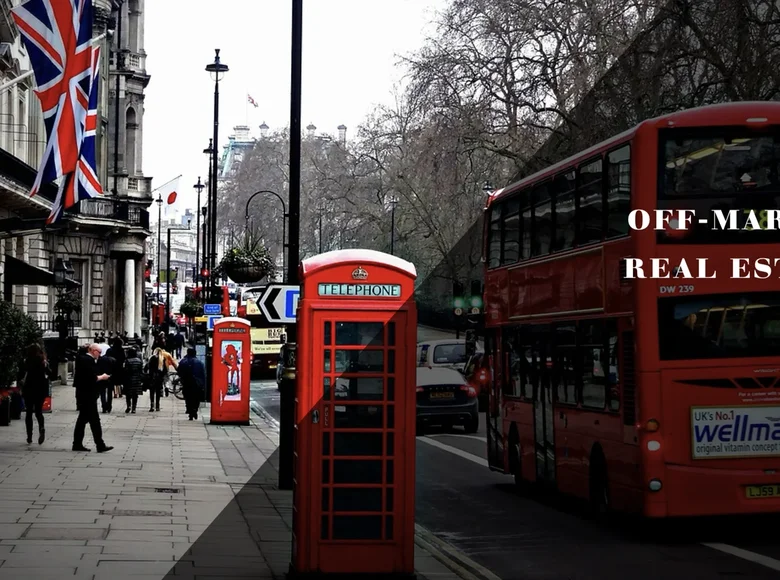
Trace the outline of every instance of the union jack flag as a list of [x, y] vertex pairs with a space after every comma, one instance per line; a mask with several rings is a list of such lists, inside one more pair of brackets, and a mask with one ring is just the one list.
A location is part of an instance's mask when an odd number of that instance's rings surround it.
[[42, 184], [64, 177], [54, 207], [47, 223], [55, 222], [62, 214], [62, 210], [73, 206], [81, 200], [103, 193], [96, 175], [95, 152], [95, 138], [98, 79], [99, 50], [92, 45], [93, 0], [27, 0], [12, 10], [13, 16], [29, 54], [37, 87], [36, 93], [41, 103], [47, 136], [47, 143], [31, 195], [36, 195]]
[[60, 220], [63, 210], [72, 207], [82, 200], [95, 197], [103, 193], [96, 171], [96, 139], [100, 52], [99, 46], [93, 49], [92, 77], [87, 115], [82, 130], [83, 138], [79, 154], [79, 158], [75, 171], [66, 175], [61, 184], [50, 215], [46, 223], [50, 224]]

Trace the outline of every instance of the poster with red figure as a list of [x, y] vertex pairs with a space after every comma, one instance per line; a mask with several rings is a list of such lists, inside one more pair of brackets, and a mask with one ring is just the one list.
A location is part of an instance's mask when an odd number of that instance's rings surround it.
[[213, 335], [213, 346], [211, 355], [212, 371], [209, 376], [211, 393], [210, 422], [214, 424], [249, 424], [250, 409], [251, 325], [246, 319], [229, 317], [215, 320]]

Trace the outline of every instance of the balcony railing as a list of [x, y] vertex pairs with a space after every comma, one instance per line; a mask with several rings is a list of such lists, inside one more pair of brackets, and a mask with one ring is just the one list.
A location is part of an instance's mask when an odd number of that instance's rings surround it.
[[130, 204], [126, 202], [109, 199], [88, 199], [80, 202], [77, 214], [83, 217], [113, 220], [124, 222], [132, 226], [141, 227], [145, 229], [149, 229], [149, 215], [148, 211], [138, 206]]
[[142, 54], [137, 54], [131, 53], [127, 55], [126, 66], [127, 64], [128, 69], [145, 73], [145, 67], [146, 55]]

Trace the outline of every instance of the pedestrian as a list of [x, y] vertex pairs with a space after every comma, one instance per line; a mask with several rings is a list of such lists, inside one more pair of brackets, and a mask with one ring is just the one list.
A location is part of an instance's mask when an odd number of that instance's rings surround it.
[[196, 420], [198, 417], [199, 406], [202, 399], [206, 381], [205, 366], [197, 357], [195, 348], [188, 348], [186, 357], [182, 359], [178, 366], [178, 374], [181, 380], [183, 394], [185, 400], [186, 410], [189, 416], [189, 420]]
[[97, 361], [100, 355], [100, 347], [96, 342], [87, 347], [87, 354], [81, 355], [77, 358], [74, 373], [74, 383], [79, 410], [74, 430], [73, 451], [91, 451], [83, 445], [86, 424], [89, 424], [98, 453], [110, 451], [114, 447], [106, 445], [103, 439], [102, 429], [96, 401], [100, 398], [100, 386], [111, 377], [104, 373], [98, 374]]
[[48, 363], [45, 353], [39, 344], [30, 344], [26, 350], [26, 357], [21, 366], [21, 389], [26, 411], [25, 421], [28, 445], [32, 443], [33, 433], [33, 414], [37, 420], [39, 433], [38, 444], [41, 445], [45, 439], [45, 434], [43, 410], [43, 405], [46, 398], [50, 393], [50, 380], [56, 378]]
[[137, 405], [138, 399], [143, 390], [143, 363], [138, 354], [137, 350], [131, 347], [128, 351], [124, 372], [124, 383], [125, 397], [127, 405], [125, 412], [135, 414]]
[[114, 375], [116, 372], [117, 360], [107, 354], [99, 357], [97, 361], [97, 372], [100, 374], [106, 374], [109, 378], [101, 383], [100, 388], [100, 397], [103, 413], [110, 413], [112, 409], [112, 402], [115, 396], [114, 391]]
[[121, 337], [117, 336], [114, 340], [110, 349], [108, 350], [107, 355], [115, 359], [116, 361], [115, 371], [111, 378], [114, 385], [114, 398], [122, 398], [122, 388], [124, 384], [126, 354], [124, 348], [124, 341]]
[[100, 356], [105, 356], [110, 347], [108, 343], [106, 342], [105, 333], [101, 333], [101, 335], [98, 341], [97, 342], [100, 349]]
[[166, 340], [164, 332], [159, 332], [155, 337], [152, 346], [153, 351], [159, 348], [164, 349], [166, 345]]
[[182, 351], [185, 345], [185, 337], [183, 333], [181, 328], [178, 328], [177, 333], [175, 337], [175, 342], [176, 356], [177, 360], [182, 358]]
[[[76, 360], [83, 355], [87, 355], [89, 351], [89, 346], [82, 346], [77, 349], [76, 356]], [[78, 412], [79, 408], [78, 391], [76, 390], [76, 409]], [[73, 386], [75, 390], [76, 385], [74, 379]]]
[[168, 367], [172, 364], [176, 365], [169, 353], [158, 347], [154, 351], [147, 364], [147, 370], [150, 380], [149, 386], [150, 394], [150, 412], [160, 411], [160, 403], [168, 374]]

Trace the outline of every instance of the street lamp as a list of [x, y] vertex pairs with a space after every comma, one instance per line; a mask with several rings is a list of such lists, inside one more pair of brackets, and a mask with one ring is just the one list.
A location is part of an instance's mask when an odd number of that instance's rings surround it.
[[289, 216], [284, 199], [276, 192], [269, 190], [261, 190], [252, 194], [247, 201], [245, 211], [246, 227], [248, 232], [250, 219], [249, 208], [250, 202], [257, 196], [264, 193], [270, 194], [276, 197], [280, 202], [282, 206], [283, 212], [282, 237], [283, 277], [286, 271], [285, 266], [286, 262], [285, 251], [287, 247], [286, 238], [286, 221]]
[[197, 191], [197, 201], [196, 210], [197, 214], [196, 219], [196, 255], [195, 266], [193, 270], [193, 281], [197, 286], [197, 273], [200, 268], [199, 262], [200, 246], [200, 223], [201, 225], [200, 199], [201, 193], [205, 186], [201, 181], [201, 177], [199, 175], [198, 182], [193, 186]]
[[[211, 189], [213, 180], [212, 169], [212, 156], [214, 155], [213, 138], [209, 140], [209, 146], [203, 150], [204, 154], [208, 155], [209, 160], [208, 165], [208, 187], [206, 203], [202, 210], [204, 221], [203, 225], [204, 229], [203, 234], [204, 241], [203, 246], [203, 266], [201, 271], [209, 271], [209, 241], [210, 237], [209, 234], [210, 226], [209, 226], [211, 211]], [[205, 290], [206, 284], [206, 277], [202, 275], [201, 279], [202, 286]]]
[[219, 83], [229, 69], [228, 66], [221, 62], [219, 54], [221, 49], [215, 49], [215, 57], [213, 62], [207, 65], [205, 70], [210, 73], [211, 78], [215, 81], [214, 98], [214, 122], [211, 159], [212, 165], [211, 194], [211, 209], [209, 217], [211, 224], [210, 238], [211, 249], [210, 276], [211, 274], [210, 286], [213, 286], [213, 282], [214, 270], [216, 266], [216, 237], [217, 221], [216, 216], [217, 194], [218, 170], [218, 162], [216, 150], [219, 139], [218, 131], [219, 127]]
[[390, 254], [394, 256], [395, 220], [395, 213], [396, 207], [399, 202], [399, 200], [395, 195], [391, 195], [389, 201], [391, 208], [391, 227]]
[[157, 264], [158, 268], [157, 279], [157, 302], [160, 303], [160, 294], [161, 272], [161, 211], [163, 202], [160, 191], [158, 193], [158, 198], [156, 202], [158, 206], [158, 229], [157, 252]]

